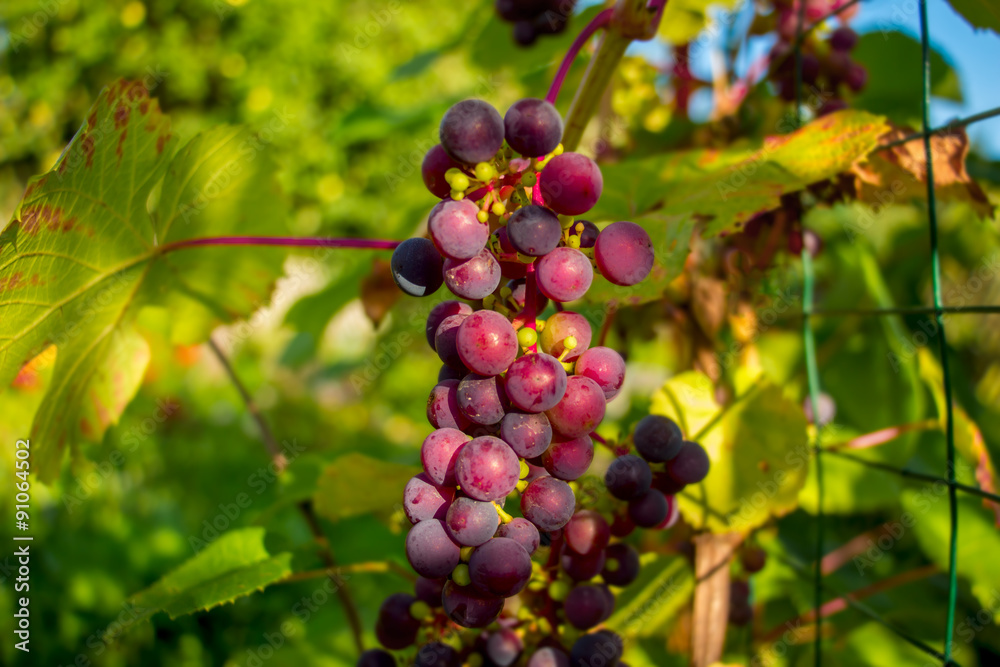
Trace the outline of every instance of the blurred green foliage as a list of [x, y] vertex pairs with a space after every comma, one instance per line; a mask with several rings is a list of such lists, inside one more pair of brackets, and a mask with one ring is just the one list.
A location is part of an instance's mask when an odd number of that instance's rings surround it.
[[[157, 356], [122, 420], [52, 487], [33, 487], [32, 654], [26, 658], [3, 641], [0, 662], [21, 665], [306, 665], [351, 667], [355, 654], [343, 610], [318, 579], [280, 585], [197, 615], [144, 620], [130, 599], [232, 528], [265, 527], [268, 554], [291, 553], [294, 572], [322, 567], [296, 503], [313, 495], [331, 461], [373, 457], [398, 466], [415, 466], [425, 432], [424, 399], [440, 364], [423, 342], [423, 317], [432, 304], [403, 301], [375, 328], [356, 297], [375, 253], [328, 251], [293, 255], [274, 301], [248, 320], [216, 333], [292, 461], [280, 479], [272, 472], [256, 425], [218, 362], [205, 347], [170, 346], [171, 313], [163, 308], [144, 311], [138, 327], [174, 354]], [[0, 8], [0, 211], [7, 221], [29, 177], [49, 168], [79, 127], [99, 90], [121, 76], [146, 81], [183, 140], [221, 123], [242, 123], [261, 135], [270, 128], [280, 181], [294, 207], [289, 219], [271, 221], [273, 234], [402, 238], [414, 232], [432, 201], [420, 181], [419, 164], [449, 103], [467, 96], [482, 96], [502, 109], [524, 94], [544, 94], [552, 64], [572, 35], [546, 40], [531, 52], [515, 51], [487, 2], [290, 2], [286, 0], [109, 0], [7, 0]], [[926, 381], [926, 350], [937, 350], [924, 315], [875, 319], [850, 316], [817, 320], [823, 388], [837, 400], [836, 441], [887, 427], [938, 418], [933, 388]], [[814, 209], [805, 220], [826, 242], [817, 264], [821, 308], [885, 307], [929, 302], [930, 270], [924, 209], [902, 203], [875, 211], [857, 203]], [[826, 578], [832, 590], [857, 590], [904, 571], [942, 562], [946, 500], [919, 503], [921, 486], [845, 461], [827, 458], [827, 551], [912, 512], [919, 520], [862, 569], [850, 558]], [[684, 295], [684, 277], [667, 289], [670, 299], [620, 311], [607, 340], [628, 354], [630, 383], [601, 428], [606, 437], [627, 432], [668, 377], [689, 368], [696, 351], [670, 305]], [[812, 608], [812, 586], [794, 565], [811, 562], [816, 490], [811, 473], [799, 495], [800, 508], [756, 534], [772, 557], [752, 586], [761, 631], [782, 625]], [[780, 387], [786, 403], [800, 405], [806, 393], [798, 319], [764, 317], [782, 294], [801, 299], [799, 265], [786, 257], [749, 298], [760, 320], [752, 348], [724, 338], [717, 352]], [[955, 315], [947, 321], [958, 402], [981, 431], [984, 450], [997, 463], [1000, 455], [1000, 316]], [[1000, 303], [1000, 246], [996, 221], [982, 223], [960, 202], [941, 206], [945, 292], [971, 303]], [[960, 620], [987, 609], [995, 617], [997, 568], [990, 558], [1000, 547], [992, 513], [977, 501], [961, 503]], [[402, 546], [405, 518], [390, 506], [323, 524], [340, 564], [391, 560], [406, 567]], [[906, 644], [862, 615], [847, 611], [830, 618], [831, 664], [924, 664]], [[867, 599], [873, 609], [940, 649], [944, 622], [946, 578], [936, 574]], [[0, 393], [0, 476], [11, 478], [14, 441], [27, 433], [52, 365], [43, 364]], [[684, 612], [674, 599], [644, 628], [633, 628], [632, 667], [684, 664]], [[939, 474], [944, 468], [942, 433], [925, 429], [866, 453], [870, 458]], [[614, 147], [647, 153], [689, 142], [693, 127], [679, 118], [657, 134], [635, 112], [616, 129]], [[387, 594], [408, 588], [407, 579], [389, 572], [345, 576], [360, 609], [369, 646], [378, 605]], [[990, 665], [1000, 648], [997, 625], [981, 622], [969, 636], [959, 631], [956, 658], [962, 665]], [[685, 592], [691, 581], [667, 536], [644, 537], [653, 565], [644, 575], [655, 586], [676, 569]], [[766, 647], [758, 658], [789, 665], [812, 664], [808, 636], [793, 636], [791, 643]], [[780, 112], [772, 98], [754, 94], [748, 101], [745, 121], [758, 142]], [[748, 631], [731, 631], [726, 659], [744, 665], [751, 657]], [[879, 92], [879, 113], [908, 108], [902, 87]], [[719, 257], [721, 239], [697, 241], [698, 257]], [[974, 460], [964, 456], [958, 479], [974, 484]], [[14, 606], [9, 575], [0, 588], [0, 609]], [[597, 327], [606, 309], [597, 303], [581, 309]], [[621, 599], [638, 607], [649, 593], [642, 588]], [[997, 175], [997, 165], [980, 158], [978, 173]], [[11, 637], [12, 616], [2, 613], [0, 632]], [[355, 495], [368, 493], [361, 469]], [[955, 89], [949, 77], [941, 78], [942, 94]], [[6, 497], [0, 520], [12, 524]]]

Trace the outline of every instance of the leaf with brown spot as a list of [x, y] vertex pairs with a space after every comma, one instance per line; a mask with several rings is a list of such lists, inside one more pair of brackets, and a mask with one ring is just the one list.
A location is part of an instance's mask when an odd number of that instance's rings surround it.
[[[272, 233], [287, 211], [274, 180], [274, 164], [256, 147], [248, 155], [249, 135], [239, 128], [223, 127], [197, 136], [178, 152], [168, 119], [140, 83], [120, 81], [101, 93], [85, 122], [51, 171], [32, 180], [8, 225], [0, 233], [0, 387], [12, 383], [26, 361], [53, 346], [57, 352], [51, 379], [32, 422], [33, 468], [44, 482], [57, 476], [65, 447], [77, 452], [82, 441], [98, 441], [121, 414], [140, 386], [153, 351], [132, 324], [139, 310], [146, 305], [168, 305], [174, 324], [173, 336], [183, 342], [203, 341], [213, 324], [250, 314], [267, 299], [285, 256], [279, 249], [197, 248], [164, 255], [161, 245], [194, 237]], [[159, 184], [160, 194], [154, 213], [146, 211], [151, 191]]]
[[[881, 208], [892, 203], [927, 199], [927, 160], [923, 141], [918, 139], [872, 153], [867, 160], [854, 166], [855, 184], [858, 200]], [[963, 128], [958, 128], [949, 134], [931, 136], [931, 153], [936, 197], [941, 201], [967, 201], [982, 220], [992, 219], [995, 209], [982, 189], [968, 174], [965, 166], [969, 148], [968, 138]], [[889, 143], [911, 135], [912, 131], [906, 128], [895, 127], [883, 136], [879, 143]]]

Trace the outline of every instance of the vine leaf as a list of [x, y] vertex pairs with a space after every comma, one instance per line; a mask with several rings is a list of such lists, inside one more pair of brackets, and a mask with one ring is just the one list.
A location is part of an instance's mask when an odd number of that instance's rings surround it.
[[121, 80], [101, 92], [86, 121], [50, 171], [31, 180], [0, 241], [0, 387], [9, 385], [23, 364], [51, 346], [56, 348], [54, 371], [32, 425], [34, 468], [42, 481], [51, 481], [58, 473], [63, 451], [68, 447], [77, 452], [82, 441], [100, 441], [106, 429], [117, 420], [138, 389], [153, 351], [133, 325], [137, 312], [145, 306], [168, 306], [174, 323], [173, 343], [202, 342], [215, 324], [247, 315], [263, 302], [280, 271], [284, 252], [273, 248], [234, 251], [215, 247], [187, 249], [166, 255], [164, 245], [190, 238], [215, 235], [265, 233], [286, 211], [273, 178], [274, 168], [258, 140], [246, 130], [224, 126], [198, 135], [174, 156], [176, 141], [166, 117], [141, 83]]
[[332, 461], [321, 474], [314, 499], [316, 512], [323, 517], [334, 521], [373, 512], [388, 511], [398, 506], [406, 482], [421, 471], [418, 467], [383, 461], [355, 452], [343, 455]]
[[789, 134], [767, 137], [759, 147], [685, 151], [602, 167], [607, 191], [617, 183], [632, 182], [630, 197], [603, 196], [589, 216], [598, 220], [627, 219], [653, 211], [666, 216], [691, 216], [707, 220], [703, 235], [712, 236], [737, 231], [754, 216], [781, 207], [781, 197], [846, 172], [875, 148], [880, 138], [889, 128], [883, 118], [863, 111], [844, 110], [822, 117]]
[[763, 524], [772, 516], [783, 516], [797, 507], [799, 490], [804, 486], [808, 469], [807, 424], [802, 409], [783, 394], [781, 388], [764, 380], [745, 390], [727, 406], [721, 408], [715, 401], [714, 385], [706, 375], [698, 372], [687, 372], [671, 378], [653, 397], [650, 413], [666, 415], [677, 422], [687, 438], [692, 438], [709, 424], [714, 424], [699, 440], [709, 455], [711, 462], [710, 472], [702, 483], [690, 486], [677, 496], [681, 513], [692, 526], [716, 533], [747, 532]]
[[[856, 190], [859, 201], [875, 206], [883, 207], [894, 201], [927, 200], [927, 161], [923, 142], [918, 139], [871, 154], [867, 160], [856, 165], [852, 171], [856, 176]], [[965, 165], [969, 149], [968, 137], [963, 128], [957, 128], [949, 134], [931, 136], [931, 151], [936, 195], [942, 200], [967, 201], [981, 220], [991, 220], [995, 209], [982, 189], [967, 173]], [[910, 135], [913, 131], [906, 128], [894, 128], [881, 139], [884, 144]]]
[[730, 9], [739, 3], [736, 0], [684, 0], [670, 0], [667, 4], [659, 28], [659, 35], [668, 42], [676, 45], [688, 43], [696, 37], [708, 26], [709, 20], [708, 10], [710, 6], [726, 9]]
[[171, 618], [211, 609], [257, 591], [290, 575], [292, 554], [285, 552], [272, 557], [264, 546], [265, 529], [258, 527], [230, 530], [211, 543], [196, 555], [149, 587], [133, 596], [131, 601], [139, 617], [147, 618], [160, 611], [166, 612]]
[[988, 29], [1000, 36], [1000, 7], [992, 0], [948, 0], [953, 10], [965, 19], [974, 29]]

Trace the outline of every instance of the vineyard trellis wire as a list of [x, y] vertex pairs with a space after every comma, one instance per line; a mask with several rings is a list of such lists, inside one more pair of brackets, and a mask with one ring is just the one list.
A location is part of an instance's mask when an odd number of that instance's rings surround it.
[[[817, 416], [821, 390], [813, 322], [816, 317], [854, 315], [872, 317], [905, 314], [933, 314], [940, 333], [937, 337], [941, 367], [945, 409], [946, 467], [943, 478], [856, 457], [821, 446], [821, 435], [825, 425], [818, 422], [811, 442], [816, 462], [817, 506], [813, 569], [814, 665], [822, 665], [823, 592], [827, 591], [834, 594], [847, 605], [885, 627], [906, 642], [945, 665], [960, 665], [952, 657], [958, 585], [957, 576], [957, 547], [958, 533], [957, 492], [961, 491], [1000, 503], [999, 495], [955, 481], [955, 445], [952, 388], [944, 314], [983, 314], [1000, 313], [1000, 306], [976, 306], [948, 307], [943, 303], [933, 160], [931, 138], [1000, 115], [1000, 106], [932, 128], [929, 117], [931, 93], [931, 68], [927, 0], [919, 0], [919, 13], [922, 71], [921, 102], [921, 131], [878, 146], [877, 151], [922, 139], [926, 163], [927, 211], [930, 246], [933, 305], [892, 308], [825, 310], [815, 310], [815, 274], [811, 254], [805, 247], [801, 254], [803, 281], [802, 329], [809, 399]], [[947, 617], [942, 651], [937, 650], [884, 618], [872, 608], [823, 582], [822, 564], [824, 552], [824, 488], [823, 459], [825, 455], [832, 455], [910, 479], [947, 486], [949, 506], [948, 587]], [[858, 4], [862, 0], [850, 0], [809, 25], [805, 25], [805, 2], [800, 2], [793, 45], [795, 64], [795, 106], [796, 124], [801, 126], [803, 95], [802, 44], [809, 33], [829, 19]], [[801, 575], [808, 576], [808, 566], [784, 557], [784, 562]]]

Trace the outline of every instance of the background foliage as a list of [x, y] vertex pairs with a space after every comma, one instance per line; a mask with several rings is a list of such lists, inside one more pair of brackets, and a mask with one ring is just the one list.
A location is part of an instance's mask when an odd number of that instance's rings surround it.
[[[390, 561], [405, 567], [398, 493], [418, 462], [427, 387], [439, 364], [423, 341], [423, 316], [432, 304], [393, 300], [370, 251], [325, 251], [290, 255], [274, 294], [253, 266], [279, 267], [267, 253], [223, 249], [182, 270], [232, 296], [234, 323], [215, 332], [285, 449], [290, 467], [275, 477], [254, 423], [221, 366], [201, 343], [213, 317], [168, 299], [137, 313], [135, 327], [152, 351], [135, 398], [96, 443], [76, 437], [51, 486], [34, 485], [32, 612], [37, 633], [30, 664], [171, 665], [354, 665], [354, 650], [342, 608], [317, 579], [276, 585], [198, 614], [185, 613], [234, 596], [223, 581], [203, 582], [198, 565], [231, 547], [240, 558], [211, 566], [257, 586], [321, 564], [295, 503], [313, 496], [340, 564]], [[643, 537], [648, 562], [641, 580], [622, 595], [613, 624], [634, 640], [630, 665], [686, 664], [693, 579], [684, 556], [693, 527], [714, 526], [703, 505], [727, 516], [762, 493], [769, 511], [740, 514], [772, 557], [753, 582], [754, 624], [729, 633], [729, 662], [798, 665], [810, 659], [807, 630], [781, 638], [784, 625], [812, 607], [811, 581], [795, 570], [811, 561], [816, 491], [809, 457], [787, 457], [806, 444], [799, 260], [780, 252], [769, 271], [737, 280], [724, 272], [728, 231], [808, 184], [850, 170], [892, 122], [912, 125], [918, 116], [919, 62], [910, 38], [895, 33], [864, 36], [857, 55], [870, 69], [870, 85], [853, 103], [872, 114], [842, 115], [823, 146], [813, 132], [804, 144], [767, 149], [766, 136], [788, 133], [787, 109], [761, 84], [732, 116], [697, 125], [671, 107], [663, 75], [629, 56], [582, 148], [605, 159], [606, 189], [596, 219], [636, 218], [655, 234], [661, 268], [644, 292], [599, 291], [584, 311], [597, 327], [610, 297], [624, 301], [608, 337], [629, 359], [629, 383], [601, 432], [614, 438], [650, 409], [704, 424], [723, 403], [745, 395], [706, 442], [716, 462], [708, 488], [682, 502], [685, 524], [668, 535]], [[571, 35], [546, 40], [530, 51], [517, 51], [487, 2], [326, 2], [171, 0], [153, 3], [79, 0], [11, 1], [0, 8], [0, 214], [10, 219], [31, 177], [51, 168], [104, 88], [121, 78], [140, 81], [168, 115], [179, 145], [222, 124], [241, 125], [267, 149], [259, 178], [276, 178], [282, 192], [261, 191], [238, 220], [260, 233], [401, 238], [416, 232], [432, 201], [420, 182], [419, 164], [446, 107], [465, 96], [483, 97], [502, 109], [523, 95], [541, 96]], [[931, 565], [928, 575], [866, 599], [879, 613], [938, 647], [944, 621], [947, 499], [939, 492], [845, 460], [826, 457], [827, 549], [859, 544], [830, 561], [827, 582], [835, 591], [861, 590], [896, 574]], [[932, 423], [858, 455], [939, 475], [944, 462], [936, 340], [928, 315], [868, 319], [850, 316], [817, 320], [822, 385], [837, 402], [836, 420], [822, 436], [831, 444], [901, 424]], [[901, 173], [874, 163], [870, 199], [809, 209], [805, 224], [825, 241], [817, 266], [821, 308], [887, 307], [931, 302], [923, 188], [903, 157]], [[953, 315], [947, 322], [958, 405], [959, 480], [969, 484], [994, 483], [990, 461], [1000, 461], [1000, 316]], [[971, 159], [980, 194], [959, 175], [941, 210], [945, 299], [952, 305], [1000, 303], [1000, 236], [987, 198], [997, 201], [1000, 171], [987, 155]], [[1000, 649], [996, 519], [992, 508], [968, 498], [960, 503], [960, 614], [956, 659], [963, 665], [990, 664]], [[864, 616], [847, 611], [830, 618], [831, 664], [923, 664], [919, 654]], [[61, 359], [49, 349], [0, 392], [0, 440], [7, 444], [27, 434]], [[381, 599], [410, 584], [398, 573], [344, 574], [369, 634]], [[690, 40], [705, 24], [705, 5], [694, 0], [674, 3], [665, 39]], [[942, 58], [935, 61], [935, 94], [947, 100], [962, 95], [957, 76]], [[995, 20], [977, 2], [963, 2], [970, 20]], [[0, 476], [12, 476], [13, 449], [2, 447]], [[748, 160], [757, 167], [747, 183], [730, 180]], [[717, 196], [719, 181], [737, 188], [735, 203]], [[5, 640], [0, 662], [24, 660]], [[8, 574], [0, 598], [5, 608], [14, 604]], [[898, 181], [907, 186], [889, 202], [879, 198]], [[791, 481], [768, 490], [783, 465]], [[709, 233], [685, 250], [695, 226]], [[0, 629], [9, 638], [12, 618], [4, 613]], [[225, 209], [208, 217], [234, 222]], [[2, 525], [13, 523], [4, 499]]]

